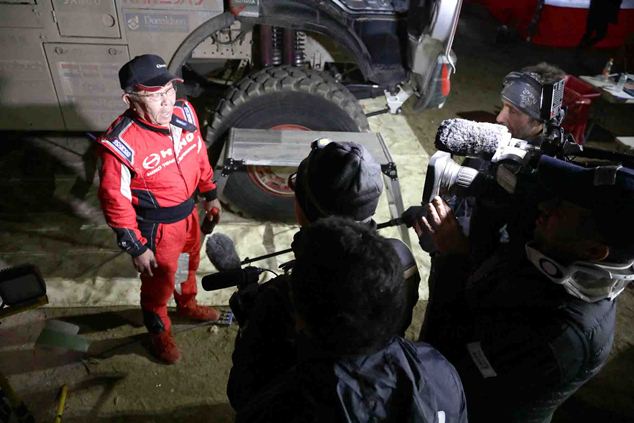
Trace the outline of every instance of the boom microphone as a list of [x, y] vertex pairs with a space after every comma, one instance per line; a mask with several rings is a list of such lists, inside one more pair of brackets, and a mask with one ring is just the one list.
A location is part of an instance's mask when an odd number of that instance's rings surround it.
[[238, 255], [233, 241], [228, 236], [221, 233], [215, 233], [207, 238], [206, 245], [206, 253], [211, 262], [220, 272], [237, 269], [241, 267], [240, 259]]
[[437, 149], [457, 155], [462, 156], [478, 156], [490, 159], [495, 153], [498, 148], [504, 146], [513, 144], [522, 140], [514, 140], [506, 127], [502, 125], [489, 123], [480, 123], [471, 121], [464, 119], [454, 118], [456, 119], [447, 119], [442, 122], [437, 131], [435, 145]]
[[210, 291], [237, 286], [239, 288], [258, 282], [259, 276], [265, 269], [250, 266], [243, 269], [239, 269], [227, 270], [205, 276], [202, 279], [202, 286], [206, 291]]

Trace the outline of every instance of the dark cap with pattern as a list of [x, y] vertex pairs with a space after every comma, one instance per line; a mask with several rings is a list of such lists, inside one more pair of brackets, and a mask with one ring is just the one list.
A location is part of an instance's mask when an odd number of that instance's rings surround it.
[[529, 72], [511, 72], [504, 78], [503, 87], [501, 95], [503, 100], [506, 100], [519, 110], [534, 119], [540, 121], [544, 121], [541, 117], [542, 86], [538, 79], [539, 77], [537, 74]]
[[375, 212], [383, 187], [381, 168], [363, 145], [350, 142], [333, 142], [326, 139], [321, 139], [313, 142], [311, 152], [299, 165], [297, 174], [295, 192], [296, 198], [306, 217], [311, 221], [327, 216], [334, 215], [349, 217], [357, 221], [364, 221], [372, 217]]

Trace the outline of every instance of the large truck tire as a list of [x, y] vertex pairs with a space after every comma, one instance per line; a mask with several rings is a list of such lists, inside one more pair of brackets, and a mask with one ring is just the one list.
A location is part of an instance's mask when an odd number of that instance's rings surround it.
[[[208, 130], [206, 139], [210, 147], [212, 162], [217, 158], [231, 128], [330, 131], [360, 132], [369, 130], [367, 119], [354, 96], [343, 86], [335, 81], [330, 75], [317, 71], [288, 66], [263, 69], [245, 78], [233, 87], [219, 104]], [[246, 216], [263, 220], [294, 222], [294, 196], [287, 183], [287, 178], [296, 169], [290, 168], [259, 166], [247, 166], [246, 171], [230, 173], [223, 191], [222, 199], [231, 210]]]

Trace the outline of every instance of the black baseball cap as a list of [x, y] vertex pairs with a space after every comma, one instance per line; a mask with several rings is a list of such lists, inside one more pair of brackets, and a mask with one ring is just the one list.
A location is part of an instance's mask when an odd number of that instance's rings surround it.
[[170, 73], [165, 62], [160, 56], [151, 54], [137, 56], [123, 65], [119, 71], [120, 87], [127, 92], [138, 90], [155, 91], [161, 88], [171, 81], [184, 82], [181, 78]]

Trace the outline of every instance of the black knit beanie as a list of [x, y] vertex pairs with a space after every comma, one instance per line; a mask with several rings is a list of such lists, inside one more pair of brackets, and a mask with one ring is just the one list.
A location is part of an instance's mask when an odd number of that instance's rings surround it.
[[375, 212], [383, 185], [380, 165], [373, 158], [364, 146], [350, 142], [329, 142], [325, 140], [318, 140], [309, 155], [299, 164], [296, 180], [295, 194], [298, 202], [304, 213], [310, 221], [314, 221], [321, 217], [332, 215], [346, 216], [358, 221], [364, 221], [371, 217]]

